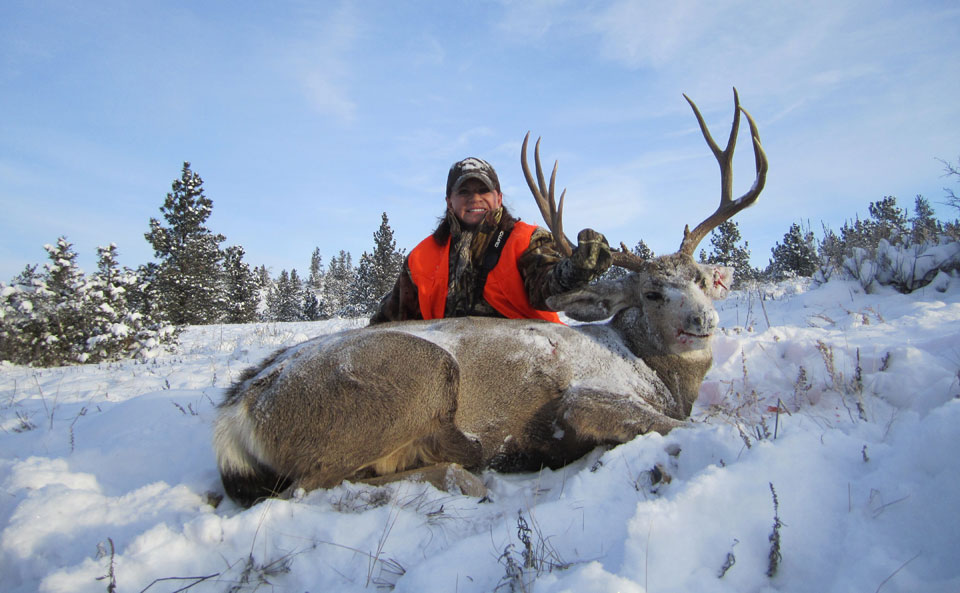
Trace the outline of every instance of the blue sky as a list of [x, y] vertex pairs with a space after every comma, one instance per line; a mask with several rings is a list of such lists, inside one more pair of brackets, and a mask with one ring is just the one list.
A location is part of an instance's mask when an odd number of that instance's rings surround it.
[[[795, 222], [837, 229], [884, 195], [895, 195], [903, 208], [919, 193], [930, 199], [943, 219], [958, 214], [944, 205], [942, 158], [956, 163], [960, 150], [960, 6], [955, 1], [817, 0], [802, 2], [517, 1], [355, 2], [179, 2], [3, 0], [0, 17], [0, 280], [8, 281], [26, 265], [47, 261], [42, 246], [64, 235], [74, 244], [86, 272], [95, 270], [96, 246], [117, 243], [122, 264], [134, 267], [154, 257], [143, 236], [185, 161], [191, 161], [215, 207], [208, 226], [246, 249], [249, 264], [305, 272], [316, 246], [327, 261], [342, 248], [354, 254], [371, 249], [382, 211], [387, 212], [399, 246], [409, 249], [430, 232], [442, 211], [446, 173], [451, 163], [469, 155], [488, 159], [499, 172], [507, 205], [527, 221], [540, 222], [519, 168], [520, 143], [527, 129], [543, 137], [543, 161], [560, 160], [558, 183], [568, 189], [565, 226], [571, 236], [586, 225], [601, 231], [615, 244], [643, 239], [659, 254], [678, 248], [684, 223], [693, 226], [716, 208], [720, 175], [681, 93], [696, 100], [718, 140], [727, 137], [732, 113], [732, 86], [756, 120], [771, 163], [767, 186], [757, 205], [736, 218], [758, 266], [767, 264], [771, 248]], [[754, 178], [748, 135], [741, 133], [734, 191], [744, 193]]]

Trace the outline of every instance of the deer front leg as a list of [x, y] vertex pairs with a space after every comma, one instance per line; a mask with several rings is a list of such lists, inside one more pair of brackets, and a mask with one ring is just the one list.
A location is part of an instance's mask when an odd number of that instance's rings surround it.
[[564, 397], [564, 403], [561, 410], [561, 420], [572, 429], [580, 440], [590, 440], [600, 443], [625, 443], [639, 435], [654, 431], [663, 434], [684, 424], [654, 409], [650, 405], [631, 397], [590, 388], [581, 387], [570, 390]]

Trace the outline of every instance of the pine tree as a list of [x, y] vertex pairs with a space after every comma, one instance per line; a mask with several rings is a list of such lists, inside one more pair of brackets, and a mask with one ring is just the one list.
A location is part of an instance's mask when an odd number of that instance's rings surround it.
[[910, 230], [911, 242], [914, 244], [921, 245], [927, 242], [936, 242], [942, 230], [940, 223], [936, 219], [933, 210], [929, 202], [922, 195], [917, 195], [915, 199], [914, 212], [914, 217], [910, 219], [911, 231]]
[[376, 291], [375, 286], [377, 281], [376, 266], [373, 256], [365, 251], [361, 255], [359, 264], [356, 270], [354, 281], [350, 287], [348, 301], [352, 306], [351, 312], [359, 316], [372, 315], [377, 309], [379, 302], [379, 296]]
[[89, 329], [87, 344], [89, 355], [87, 362], [107, 361], [127, 357], [133, 357], [143, 359], [152, 357], [163, 348], [175, 343], [177, 331], [160, 316], [157, 308], [149, 308], [145, 311], [139, 311], [142, 293], [142, 283], [136, 272], [126, 268], [121, 268], [117, 260], [117, 245], [111, 244], [106, 247], [99, 247], [98, 270], [91, 281], [97, 305], [96, 311]]
[[223, 255], [219, 246], [226, 238], [212, 232], [204, 226], [212, 211], [212, 201], [204, 195], [201, 177], [190, 169], [190, 162], [184, 162], [181, 178], [172, 183], [172, 192], [167, 194], [164, 204], [160, 209], [168, 225], [163, 227], [157, 219], [150, 219], [150, 230], [145, 236], [160, 261], [156, 275], [162, 309], [176, 325], [214, 323], [222, 318], [226, 303], [222, 281]]
[[289, 274], [286, 269], [283, 269], [276, 279], [271, 283], [271, 287], [267, 297], [267, 315], [269, 320], [274, 321], [290, 321], [284, 318], [287, 308], [285, 302], [289, 287]]
[[258, 282], [261, 287], [269, 287], [272, 282], [269, 272], [264, 264], [260, 266], [261, 267], [256, 268], [256, 273]]
[[387, 214], [383, 212], [380, 226], [374, 234], [374, 249], [371, 255], [372, 264], [371, 291], [378, 305], [380, 298], [392, 289], [402, 268], [405, 253], [396, 249], [396, 242], [393, 237], [393, 231], [388, 222]]
[[36, 274], [36, 268], [27, 268], [13, 286], [4, 289], [3, 310], [2, 350], [5, 357], [15, 363], [48, 366], [82, 362], [86, 359], [88, 330], [96, 308], [91, 287], [76, 263], [76, 254], [65, 237], [60, 237], [55, 245], [44, 245], [51, 263], [45, 264], [43, 274]]
[[98, 270], [91, 282], [91, 299], [95, 305], [90, 325], [90, 335], [88, 339], [90, 354], [89, 362], [96, 362], [109, 359], [125, 349], [126, 344], [122, 343], [128, 335], [128, 327], [124, 325], [128, 312], [126, 289], [126, 282], [117, 258], [117, 245], [111, 244], [105, 247], [98, 247]]
[[355, 281], [356, 273], [352, 264], [351, 253], [341, 250], [337, 256], [333, 257], [329, 263], [325, 279], [323, 293], [323, 303], [328, 314], [332, 316], [345, 317], [353, 316], [354, 312], [349, 299], [352, 285]]
[[262, 320], [271, 320], [268, 303], [269, 296], [274, 287], [274, 283], [265, 265], [262, 265], [254, 270], [259, 288], [258, 291], [258, 304], [257, 309], [259, 313], [258, 318]]
[[317, 321], [325, 318], [325, 314], [323, 310], [323, 305], [316, 293], [311, 289], [307, 289], [304, 294], [303, 318], [307, 321]]
[[711, 231], [711, 239], [712, 251], [708, 256], [703, 249], [700, 253], [700, 263], [734, 267], [734, 277], [733, 288], [739, 288], [746, 282], [757, 278], [759, 274], [750, 264], [750, 254], [748, 242], [744, 241], [742, 248], [739, 244], [741, 237], [737, 222], [729, 220], [720, 224]]
[[852, 253], [854, 249], [858, 248], [865, 249], [871, 249], [877, 245], [874, 239], [874, 227], [870, 222], [861, 220], [858, 215], [854, 220], [845, 222], [840, 233], [840, 242], [845, 253]]
[[127, 298], [130, 309], [139, 313], [152, 322], [168, 324], [172, 323], [161, 306], [162, 301], [160, 284], [158, 278], [160, 266], [154, 262], [149, 262], [138, 267], [134, 273], [135, 283], [128, 291]]
[[326, 318], [326, 313], [323, 299], [324, 283], [324, 272], [322, 258], [319, 247], [314, 249], [311, 258], [310, 271], [305, 288], [305, 293], [304, 316], [306, 320], [313, 321]]
[[349, 299], [355, 310], [355, 315], [371, 315], [378, 309], [380, 301], [384, 295], [391, 291], [402, 268], [404, 256], [403, 252], [396, 250], [396, 242], [393, 238], [393, 232], [388, 222], [387, 214], [383, 212], [381, 226], [374, 234], [374, 249], [372, 253], [364, 252], [361, 256]]
[[39, 292], [45, 306], [43, 312], [47, 320], [47, 327], [43, 339], [46, 343], [38, 361], [41, 367], [72, 362], [83, 362], [86, 358], [86, 340], [88, 336], [86, 330], [91, 322], [94, 307], [90, 287], [75, 260], [77, 255], [64, 237], [60, 237], [56, 246], [45, 245], [51, 263], [45, 265], [42, 288]]
[[43, 279], [37, 271], [38, 265], [29, 265], [7, 286], [0, 283], [0, 359], [26, 365], [38, 361], [46, 343], [44, 339], [47, 332], [46, 308], [45, 297], [41, 292], [43, 285]]
[[45, 245], [51, 263], [46, 264], [43, 275], [36, 272], [37, 266], [29, 266], [8, 286], [0, 287], [0, 359], [27, 365], [45, 366], [111, 360], [133, 356], [144, 359], [175, 340], [176, 334], [172, 327], [157, 318], [144, 315], [137, 309], [143, 297], [142, 283], [134, 272], [118, 265], [116, 245], [99, 248], [98, 270], [92, 277], [85, 277], [75, 263], [76, 255], [65, 238], [61, 237], [55, 246]]
[[803, 232], [799, 224], [794, 223], [784, 236], [782, 244], [778, 242], [771, 250], [772, 258], [768, 267], [767, 275], [776, 280], [797, 276], [802, 277], [812, 277], [818, 269], [819, 263], [816, 244], [812, 231]]
[[323, 288], [323, 283], [324, 273], [322, 261], [322, 257], [320, 253], [319, 246], [313, 252], [311, 257], [310, 270], [307, 282], [307, 287], [319, 294]]
[[226, 294], [226, 312], [224, 320], [229, 323], [250, 323], [257, 319], [260, 286], [257, 274], [243, 260], [245, 253], [242, 246], [230, 246], [224, 252], [224, 283]]
[[869, 225], [873, 233], [873, 247], [881, 240], [886, 240], [892, 244], [899, 244], [909, 237], [907, 213], [896, 205], [896, 198], [892, 196], [886, 196], [879, 201], [870, 203], [868, 209], [872, 218]]
[[271, 320], [285, 322], [305, 320], [306, 298], [306, 292], [295, 268], [289, 273], [284, 268], [274, 283], [267, 300], [269, 315]]
[[296, 269], [291, 269], [288, 289], [289, 311], [288, 315], [291, 321], [301, 321], [305, 319], [306, 291], [303, 281], [299, 276]]
[[654, 259], [655, 255], [652, 249], [641, 239], [633, 249], [633, 251], [635, 254], [643, 259], [648, 260]]

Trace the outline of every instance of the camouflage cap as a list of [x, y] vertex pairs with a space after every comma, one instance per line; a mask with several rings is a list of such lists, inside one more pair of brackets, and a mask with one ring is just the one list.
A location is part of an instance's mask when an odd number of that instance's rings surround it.
[[473, 157], [469, 157], [453, 164], [449, 170], [446, 188], [446, 196], [451, 196], [460, 186], [464, 182], [469, 179], [476, 179], [482, 182], [489, 188], [498, 192], [501, 191], [499, 180], [494, 168], [485, 160]]

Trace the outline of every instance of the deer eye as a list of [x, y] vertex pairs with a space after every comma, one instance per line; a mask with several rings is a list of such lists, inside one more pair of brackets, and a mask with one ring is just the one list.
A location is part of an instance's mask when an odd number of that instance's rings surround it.
[[654, 291], [649, 291], [643, 294], [645, 298], [650, 301], [657, 302], [662, 301], [664, 297], [662, 293]]

